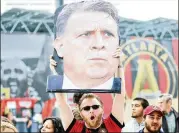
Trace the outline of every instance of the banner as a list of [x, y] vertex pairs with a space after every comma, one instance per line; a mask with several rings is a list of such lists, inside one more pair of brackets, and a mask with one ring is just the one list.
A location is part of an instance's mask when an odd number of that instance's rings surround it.
[[5, 110], [7, 108], [12, 111], [13, 115], [17, 117], [21, 117], [20, 118], [25, 116], [27, 111], [30, 110], [31, 114], [33, 109], [33, 108], [37, 100], [36, 99], [26, 98], [9, 98], [11, 99], [7, 99], [1, 100], [1, 116], [2, 114]]
[[[46, 81], [47, 77], [50, 73], [49, 62], [49, 57], [52, 52], [52, 39], [50, 36], [43, 34], [36, 35], [34, 34], [27, 34], [21, 33], [5, 34], [1, 33], [1, 84], [1, 88], [9, 88], [9, 90], [10, 96], [7, 96], [7, 98], [12, 97], [10, 98], [23, 97], [31, 97], [42, 99], [42, 101], [44, 101], [50, 98], [50, 97], [48, 93], [46, 93]], [[5, 95], [4, 89], [2, 89], [3, 95]]]
[[153, 99], [158, 97], [161, 93], [167, 93], [172, 94], [174, 98], [178, 97], [178, 62], [177, 60], [178, 50], [176, 50], [178, 46], [177, 42], [173, 40], [155, 40], [151, 38], [135, 38], [131, 39], [130, 39], [125, 42], [122, 46], [122, 50], [123, 54], [122, 62], [124, 65], [125, 71], [125, 75], [126, 87], [127, 97], [132, 99], [138, 96], [142, 97], [151, 98]]

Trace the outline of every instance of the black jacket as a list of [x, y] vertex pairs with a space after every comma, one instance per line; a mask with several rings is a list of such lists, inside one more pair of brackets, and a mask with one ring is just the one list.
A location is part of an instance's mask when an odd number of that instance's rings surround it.
[[[177, 111], [173, 108], [172, 107], [173, 111], [173, 114], [174, 112], [176, 126], [175, 131], [177, 133], [179, 133], [179, 117], [178, 112], [175, 112]], [[164, 131], [164, 132], [169, 133], [168, 128], [167, 120], [166, 119], [164, 115], [162, 118], [162, 127]]]

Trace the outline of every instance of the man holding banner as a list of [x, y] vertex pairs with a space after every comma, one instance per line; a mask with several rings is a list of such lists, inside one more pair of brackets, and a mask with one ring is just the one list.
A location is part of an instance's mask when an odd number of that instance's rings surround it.
[[[103, 131], [112, 132], [121, 132], [121, 130], [124, 126], [124, 97], [125, 93], [124, 91], [125, 87], [124, 76], [123, 68], [120, 68], [120, 72], [121, 78], [120, 83], [122, 80], [122, 88], [115, 80], [114, 75], [118, 68], [119, 62], [118, 56], [119, 58], [120, 49], [118, 49], [119, 43], [118, 14], [116, 9], [111, 3], [103, 1], [86, 1], [88, 2], [71, 3], [73, 4], [66, 5], [58, 15], [56, 26], [57, 30], [56, 31], [57, 36], [55, 40], [54, 45], [59, 57], [63, 58], [64, 72], [64, 76], [62, 80], [62, 89], [78, 89], [85, 90], [90, 88], [107, 90], [112, 88], [116, 85], [119, 89], [120, 94], [115, 94], [113, 99], [113, 103], [111, 113], [107, 118], [103, 119], [104, 110], [103, 107], [103, 103], [100, 98], [95, 95], [90, 93], [84, 94], [80, 100], [79, 104], [79, 108], [80, 114], [84, 121], [75, 120], [72, 112], [68, 103], [66, 99], [66, 94], [62, 93], [55, 93], [56, 101], [60, 108], [60, 116], [64, 129], [68, 132], [105, 132]], [[48, 82], [48, 87], [51, 87]], [[59, 79], [56, 79], [59, 83]], [[51, 84], [55, 83], [55, 80]]]

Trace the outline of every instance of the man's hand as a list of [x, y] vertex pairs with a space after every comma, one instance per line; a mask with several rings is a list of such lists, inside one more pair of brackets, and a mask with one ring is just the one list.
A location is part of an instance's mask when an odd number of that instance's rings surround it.
[[[119, 47], [118, 46], [114, 54], [113, 55], [114, 58], [119, 58], [119, 60], [122, 58], [123, 58], [123, 53], [121, 52], [121, 48]], [[119, 61], [119, 69], [120, 68], [124, 67], [123, 66], [121, 61]]]
[[55, 69], [56, 66], [57, 68], [57, 62], [54, 60], [52, 54], [50, 57], [50, 68], [52, 72], [54, 75], [58, 75], [58, 74]]
[[121, 48], [118, 46], [114, 54], [113, 55], [114, 58], [119, 58], [120, 56]]

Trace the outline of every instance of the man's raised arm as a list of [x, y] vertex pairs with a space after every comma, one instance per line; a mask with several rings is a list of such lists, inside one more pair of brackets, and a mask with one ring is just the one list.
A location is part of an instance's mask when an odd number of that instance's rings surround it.
[[59, 117], [61, 118], [62, 124], [64, 128], [65, 132], [66, 130], [69, 126], [73, 120], [74, 117], [71, 109], [68, 103], [67, 102], [67, 94], [65, 93], [55, 93], [56, 101], [59, 107], [60, 111], [60, 115]]
[[[71, 109], [68, 103], [67, 102], [67, 94], [65, 93], [55, 93], [56, 101], [57, 104], [60, 110], [60, 114], [59, 116], [61, 119], [64, 130], [66, 131], [66, 130], [69, 126], [73, 120], [74, 117]], [[58, 74], [55, 69], [55, 66], [58, 64], [55, 62], [56, 61], [52, 59], [52, 56], [50, 56], [50, 68], [53, 74], [56, 75]]]
[[124, 111], [125, 95], [125, 83], [124, 76], [124, 72], [123, 68], [120, 68], [120, 75], [122, 84], [121, 87], [121, 94], [118, 94], [116, 93], [113, 100], [112, 113], [113, 117], [114, 116], [122, 125], [124, 121]]

